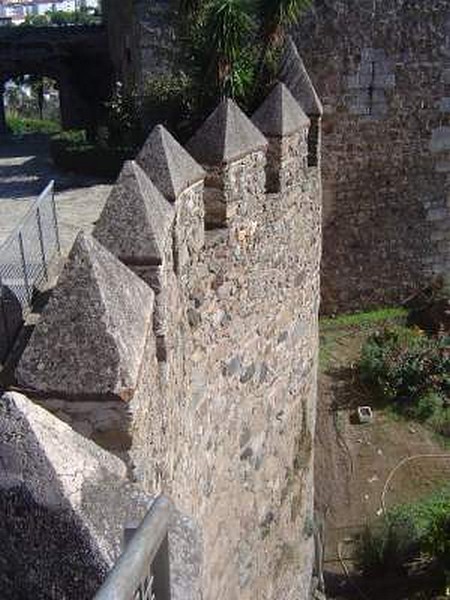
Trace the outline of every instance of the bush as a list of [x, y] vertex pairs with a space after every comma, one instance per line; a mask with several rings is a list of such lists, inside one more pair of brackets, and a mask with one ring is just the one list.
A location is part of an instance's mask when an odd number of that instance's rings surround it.
[[60, 131], [61, 127], [60, 124], [54, 121], [8, 116], [6, 120], [8, 129], [15, 135], [34, 134], [38, 133], [47, 134], [54, 134]]
[[449, 339], [444, 337], [438, 338], [427, 337], [420, 329], [398, 326], [385, 329], [370, 336], [363, 347], [359, 367], [361, 379], [373, 387], [383, 400], [392, 402], [396, 410], [420, 420], [431, 420], [439, 413], [447, 411], [450, 391], [450, 354]]
[[195, 102], [196, 94], [194, 93], [192, 81], [182, 72], [171, 75], [163, 75], [156, 77], [147, 79], [144, 84], [142, 104], [143, 120], [147, 128], [151, 129], [156, 123], [162, 123], [172, 131], [177, 131], [182, 130], [190, 120], [197, 107]]
[[117, 148], [112, 148], [103, 145], [87, 142], [86, 131], [67, 131], [52, 137], [50, 147], [50, 151], [54, 164], [60, 169], [86, 175], [102, 177], [109, 179], [113, 179], [117, 177], [125, 160], [133, 157], [133, 150], [128, 148], [121, 147]]
[[378, 576], [388, 573], [402, 574], [405, 570], [407, 563], [419, 554], [419, 539], [413, 523], [409, 518], [399, 516], [386, 518], [373, 526], [367, 525], [357, 542], [354, 559], [358, 569], [366, 576]]
[[373, 576], [388, 573], [400, 573], [406, 570], [409, 562], [424, 555], [440, 564], [443, 575], [450, 566], [450, 487], [448, 486], [428, 497], [418, 502], [399, 506], [391, 510], [382, 518], [371, 525], [367, 525], [357, 542], [354, 559], [357, 566], [365, 575]]
[[447, 568], [450, 567], [450, 486], [447, 486], [428, 497], [416, 503], [401, 506], [390, 512], [394, 518], [401, 519], [408, 519], [413, 523], [414, 527], [421, 551], [433, 558], [443, 562]]

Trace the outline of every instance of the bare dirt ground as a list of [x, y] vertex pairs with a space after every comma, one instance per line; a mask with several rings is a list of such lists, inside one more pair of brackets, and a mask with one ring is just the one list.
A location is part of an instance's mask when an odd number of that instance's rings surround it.
[[[390, 411], [375, 408], [374, 421], [370, 424], [355, 424], [355, 408], [359, 405], [374, 404], [369, 390], [364, 390], [359, 383], [355, 366], [363, 342], [369, 333], [384, 325], [383, 319], [368, 323], [353, 324], [325, 321], [321, 331], [321, 364], [319, 382], [319, 399], [317, 423], [315, 469], [316, 473], [316, 510], [325, 523], [325, 547], [324, 568], [328, 575], [330, 597], [336, 597], [352, 588], [344, 574], [338, 551], [351, 569], [351, 539], [379, 514], [383, 488], [392, 469], [405, 457], [421, 454], [444, 454], [449, 452], [431, 431], [418, 424], [395, 418]], [[450, 480], [450, 459], [423, 458], [409, 462], [397, 471], [386, 491], [386, 507], [422, 497]], [[346, 598], [411, 598], [385, 589], [380, 596], [370, 596], [367, 592], [341, 595]]]

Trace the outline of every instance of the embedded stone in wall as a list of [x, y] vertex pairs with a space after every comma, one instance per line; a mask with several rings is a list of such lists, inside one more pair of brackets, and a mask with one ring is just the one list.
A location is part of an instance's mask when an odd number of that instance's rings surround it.
[[248, 217], [255, 208], [255, 199], [264, 195], [264, 189], [261, 185], [261, 172], [264, 176], [265, 153], [267, 146], [267, 140], [232, 99], [224, 99], [187, 143], [187, 150], [209, 171], [205, 183], [205, 219], [207, 227], [213, 228], [228, 225], [238, 215]]
[[64, 423], [20, 394], [6, 393], [0, 399], [0, 455], [2, 459], [2, 476], [0, 480], [0, 539], [2, 550], [0, 561], [0, 585], [2, 600], [13, 600], [19, 597], [77, 600], [92, 598], [109, 569], [120, 554], [124, 525], [128, 519], [144, 514], [151, 499], [128, 483], [125, 464], [76, 433]]
[[188, 285], [190, 271], [196, 262], [200, 251], [204, 244], [204, 219], [203, 184], [206, 174], [204, 170], [162, 125], [157, 125], [151, 133], [137, 157], [137, 162], [149, 176], [156, 186], [171, 202], [175, 202], [174, 255], [175, 269], [184, 284]]
[[264, 134], [269, 142], [266, 170], [267, 190], [273, 192], [283, 191], [297, 183], [301, 169], [307, 168], [307, 161], [308, 151], [307, 138], [310, 121], [288, 89], [283, 83], [279, 82], [253, 116], [252, 121]]
[[450, 127], [446, 126], [440, 126], [442, 127], [435, 128], [432, 132], [432, 137], [430, 143], [430, 149], [432, 153], [436, 153], [450, 151]]
[[359, 66], [354, 74], [347, 76], [347, 89], [349, 92], [347, 103], [349, 110], [352, 114], [374, 118], [379, 118], [384, 116], [387, 111], [386, 91], [395, 87], [395, 74], [391, 63], [386, 56], [384, 49], [364, 48], [361, 53], [361, 58]]
[[151, 331], [154, 296], [152, 290], [95, 240], [81, 232], [76, 240], [62, 274], [46, 308], [19, 363], [16, 373], [19, 384], [27, 388], [59, 397], [92, 397], [115, 398], [127, 402], [133, 394], [136, 386], [147, 336]]

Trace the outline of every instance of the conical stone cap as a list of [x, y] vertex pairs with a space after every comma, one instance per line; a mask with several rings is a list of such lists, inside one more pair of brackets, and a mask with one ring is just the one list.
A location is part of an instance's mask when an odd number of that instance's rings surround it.
[[183, 191], [204, 178], [206, 174], [202, 168], [166, 129], [163, 125], [157, 125], [151, 132], [136, 159], [137, 162], [167, 199], [174, 202]]
[[137, 276], [90, 236], [86, 236], [81, 232], [77, 238], [52, 296], [35, 329], [16, 371], [17, 380], [21, 386], [62, 397], [116, 397], [129, 401], [136, 387], [147, 335], [152, 328], [152, 320], [154, 295], [152, 290]]
[[246, 115], [242, 111], [232, 99], [225, 99], [218, 106], [187, 144], [187, 149], [200, 163], [208, 165], [217, 165], [234, 161], [252, 152], [266, 148], [267, 140]]
[[294, 97], [308, 116], [320, 117], [323, 113], [323, 107], [309, 76], [295, 44], [290, 36], [286, 43], [282, 62], [279, 73], [279, 78], [288, 88]]
[[[0, 538], [3, 548], [8, 548], [8, 559], [0, 561], [1, 598], [93, 598], [108, 571], [120, 555], [124, 522], [145, 514], [150, 499], [129, 483], [125, 464], [116, 457], [75, 432], [72, 428], [24, 396], [14, 393], [5, 393], [0, 399], [0, 455], [2, 459], [2, 475], [0, 479]], [[35, 566], [30, 573], [30, 564]]]
[[288, 89], [282, 82], [278, 82], [269, 95], [252, 117], [252, 122], [268, 137], [279, 137], [288, 136], [306, 128], [311, 122]]
[[165, 249], [171, 238], [171, 229], [175, 216], [175, 212], [173, 208], [138, 164], [133, 161], [128, 161], [124, 165], [118, 179], [107, 200], [104, 208], [93, 232], [94, 237], [99, 241], [111, 252], [126, 264], [147, 265], [158, 265], [162, 263], [165, 255]]

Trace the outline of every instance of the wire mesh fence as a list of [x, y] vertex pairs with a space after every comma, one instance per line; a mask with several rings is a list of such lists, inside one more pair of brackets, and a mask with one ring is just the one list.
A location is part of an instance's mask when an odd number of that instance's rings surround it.
[[23, 314], [31, 307], [35, 290], [42, 282], [48, 278], [48, 266], [55, 254], [60, 252], [60, 243], [54, 191], [54, 183], [52, 180], [32, 205], [24, 218], [0, 247], [0, 362], [3, 362], [12, 344], [23, 321]]

